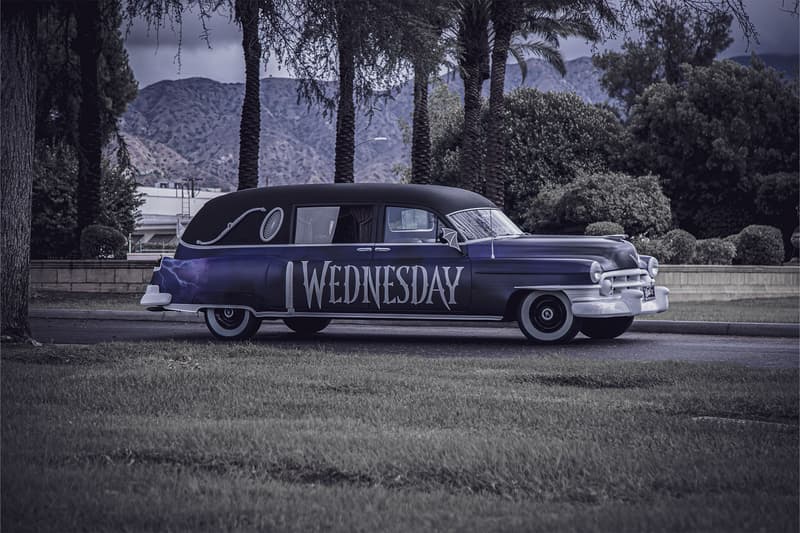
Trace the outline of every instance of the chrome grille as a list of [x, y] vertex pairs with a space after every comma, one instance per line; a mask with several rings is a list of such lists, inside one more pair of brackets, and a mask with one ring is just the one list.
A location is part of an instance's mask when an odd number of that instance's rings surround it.
[[611, 271], [603, 274], [603, 279], [610, 279], [612, 284], [612, 294], [617, 294], [626, 289], [638, 289], [645, 286], [649, 286], [653, 284], [653, 280], [645, 269], [630, 269], [626, 270]]

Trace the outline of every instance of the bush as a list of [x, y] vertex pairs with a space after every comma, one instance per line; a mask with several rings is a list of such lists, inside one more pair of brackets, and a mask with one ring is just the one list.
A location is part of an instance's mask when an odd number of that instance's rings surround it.
[[779, 229], [771, 226], [755, 225], [749, 225], [739, 233], [736, 260], [741, 264], [764, 265], [780, 265], [784, 258], [784, 249], [782, 236]]
[[730, 241], [717, 238], [696, 240], [694, 255], [692, 259], [692, 264], [725, 265], [731, 265], [736, 253], [736, 246]]
[[[576, 226], [581, 227], [598, 220], [610, 221], [621, 225], [632, 234], [660, 234], [667, 230], [671, 222], [671, 212], [668, 198], [664, 195], [656, 177], [651, 175], [635, 177], [622, 173], [599, 173], [580, 177], [560, 189], [561, 195], [556, 199], [552, 191], [545, 190], [535, 199], [526, 216], [526, 225], [531, 229], [540, 229], [542, 220], [553, 221], [562, 227]], [[546, 201], [542, 201], [541, 195], [547, 195]]]
[[664, 257], [664, 262], [675, 264], [686, 264], [690, 263], [694, 255], [695, 251], [696, 238], [689, 232], [679, 229], [668, 231], [661, 239], [666, 247], [669, 251], [669, 257]]
[[114, 258], [124, 258], [126, 253], [126, 238], [121, 232], [111, 227], [99, 225], [89, 225], [81, 232], [80, 243], [81, 257], [85, 259]]
[[592, 223], [586, 226], [584, 233], [587, 235], [595, 236], [614, 235], [620, 235], [625, 233], [624, 227], [614, 222], [604, 221]]
[[638, 235], [630, 240], [634, 245], [638, 254], [651, 256], [662, 262], [666, 263], [665, 257], [666, 258], [671, 256], [671, 252], [662, 240], [654, 238], [652, 239], [642, 235]]

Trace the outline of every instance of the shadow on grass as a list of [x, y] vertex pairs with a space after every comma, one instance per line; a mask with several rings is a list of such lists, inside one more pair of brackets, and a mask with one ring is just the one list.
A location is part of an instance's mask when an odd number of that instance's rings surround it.
[[632, 375], [580, 375], [558, 374], [551, 375], [534, 374], [530, 375], [519, 375], [508, 378], [512, 383], [525, 384], [531, 383], [549, 386], [556, 386], [575, 387], [591, 389], [616, 389], [649, 388], [656, 386], [669, 384], [665, 380], [653, 377]]

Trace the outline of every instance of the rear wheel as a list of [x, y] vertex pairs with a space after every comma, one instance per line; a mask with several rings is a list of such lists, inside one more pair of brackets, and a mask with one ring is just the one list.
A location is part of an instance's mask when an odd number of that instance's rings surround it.
[[618, 337], [626, 331], [633, 323], [634, 317], [615, 317], [611, 318], [583, 318], [580, 330], [584, 335], [594, 339], [610, 339]]
[[558, 292], [531, 292], [522, 299], [518, 308], [518, 324], [522, 332], [532, 341], [545, 344], [566, 343], [576, 335], [581, 325], [581, 320], [573, 315], [570, 301], [564, 293]]
[[285, 318], [284, 322], [290, 329], [299, 334], [304, 335], [310, 335], [318, 332], [326, 328], [332, 320], [328, 318], [300, 317], [295, 318]]
[[258, 330], [262, 320], [253, 315], [249, 310], [237, 308], [215, 308], [204, 310], [206, 324], [211, 333], [218, 339], [227, 340], [243, 340], [251, 338]]

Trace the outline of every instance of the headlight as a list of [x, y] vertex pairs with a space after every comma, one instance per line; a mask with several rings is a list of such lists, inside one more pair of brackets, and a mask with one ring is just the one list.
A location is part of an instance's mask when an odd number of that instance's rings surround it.
[[596, 262], [592, 262], [589, 273], [592, 283], [598, 283], [600, 280], [603, 272], [600, 264]]
[[649, 274], [651, 278], [655, 278], [657, 276], [659, 269], [659, 263], [655, 258], [651, 257], [648, 262], [647, 269]]

